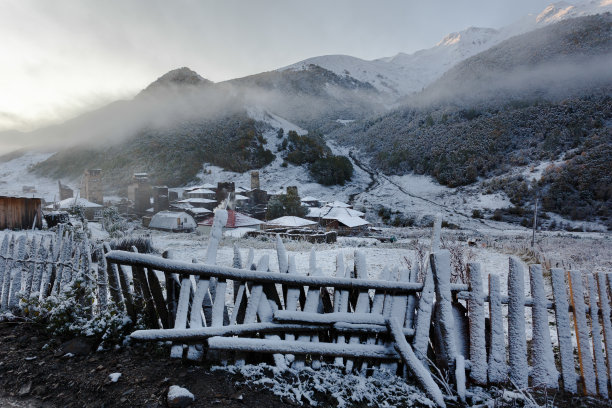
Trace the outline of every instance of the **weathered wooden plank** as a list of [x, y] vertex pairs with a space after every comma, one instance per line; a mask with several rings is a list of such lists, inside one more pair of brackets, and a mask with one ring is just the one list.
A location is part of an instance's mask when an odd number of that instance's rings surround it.
[[532, 341], [532, 351], [531, 355], [532, 365], [531, 378], [532, 376], [532, 385], [536, 387], [553, 388], [558, 388], [558, 382], [559, 374], [555, 366], [553, 350], [548, 321], [548, 311], [546, 305], [547, 301], [545, 292], [543, 275], [541, 265], [529, 265], [531, 294], [534, 300], [532, 311], [533, 330]]
[[[354, 272], [357, 279], [366, 279], [368, 275], [367, 272], [365, 254], [361, 251], [355, 251], [354, 258]], [[367, 290], [360, 290], [355, 304], [354, 313], [367, 313], [369, 306], [369, 295]], [[354, 359], [346, 359], [345, 369], [348, 374], [352, 371], [354, 364]], [[348, 341], [349, 346], [358, 344], [360, 340], [359, 336], [351, 336]]]
[[136, 313], [134, 305], [134, 297], [132, 289], [131, 281], [130, 277], [128, 273], [127, 266], [122, 265], [118, 265], [119, 279], [122, 294], [127, 314], [128, 314], [134, 323], [136, 320]]
[[489, 382], [495, 384], [503, 383], [507, 381], [508, 370], [506, 360], [506, 353], [505, 338], [500, 291], [500, 284], [498, 275], [489, 274], [489, 292], [490, 300], [489, 304], [490, 330], [489, 336], [490, 340], [490, 345], [488, 359], [488, 372]]
[[433, 305], [434, 291], [435, 287], [433, 274], [428, 261], [424, 280], [423, 287], [419, 301], [417, 314], [417, 318], [415, 326], [415, 333], [412, 344], [415, 355], [422, 361], [427, 361], [427, 351], [429, 343], [429, 335]]
[[34, 277], [37, 271], [37, 254], [39, 243], [37, 236], [35, 235], [32, 239], [30, 243], [30, 250], [28, 260], [30, 263], [29, 268], [24, 268], [26, 274], [25, 278], [25, 282], [24, 291], [23, 295], [25, 299], [29, 299], [31, 294]]
[[[386, 291], [376, 290], [374, 296], [372, 306], [370, 312], [372, 316], [380, 316], [384, 322], [386, 321], [383, 315], [383, 308], [385, 305], [385, 303], [389, 303], [387, 306], [388, 310], [388, 314], [390, 314], [390, 302], [386, 299], [392, 299], [391, 294], [386, 294]], [[391, 271], [386, 265], [379, 274], [378, 280], [390, 280]], [[365, 344], [376, 344], [376, 333], [373, 333], [367, 337]], [[365, 375], [368, 365], [368, 361], [362, 361], [361, 372]]]
[[2, 245], [0, 248], [0, 310], [5, 310], [8, 306], [8, 293], [10, 286], [10, 281], [12, 265], [12, 248], [14, 244], [14, 237], [12, 234], [9, 241], [9, 234], [5, 234]]
[[147, 275], [147, 279], [155, 305], [155, 308], [158, 314], [163, 328], [169, 328], [169, 316], [167, 307], [166, 302], [164, 298], [159, 279], [157, 275], [154, 271], [147, 267], [146, 271]]
[[596, 381], [591, 351], [589, 345], [589, 332], [585, 309], [584, 297], [585, 293], [582, 279], [582, 275], [580, 271], [574, 270], [568, 273], [569, 280], [570, 298], [572, 303], [574, 320], [577, 336], [578, 356], [583, 384], [583, 393], [590, 395], [597, 395]]
[[[144, 268], [135, 265], [132, 269], [134, 276], [134, 281], [136, 285], [140, 287], [143, 298], [145, 310], [149, 324], [153, 327], [159, 327], [158, 318], [157, 311], [156, 313], [153, 297], [150, 289], [148, 283]], [[136, 253], [138, 252], [137, 248], [134, 245], [131, 250]]]
[[[300, 289], [293, 287], [288, 287], [285, 295], [285, 299], [286, 303], [285, 308], [288, 311], [296, 311], [298, 305], [300, 294]], [[293, 275], [297, 275], [297, 269], [294, 255], [288, 256], [288, 269], [287, 273]], [[286, 362], [289, 366], [295, 361], [295, 356], [292, 354], [285, 355]], [[295, 341], [295, 334], [291, 333], [285, 333], [285, 341]]]
[[607, 369], [604, 355], [602, 351], [602, 342], [601, 327], [599, 321], [599, 311], [597, 299], [597, 288], [596, 277], [592, 274], [588, 274], [589, 297], [590, 309], [592, 341], [593, 345], [593, 351], [595, 359], [595, 369], [597, 380], [598, 392], [601, 397], [608, 398], [608, 389], [607, 384], [608, 382]]
[[509, 379], [520, 389], [524, 389], [528, 387], [528, 373], [527, 356], [526, 333], [525, 307], [524, 304], [525, 293], [524, 282], [524, 271], [519, 259], [513, 256], [509, 257], [508, 290], [509, 299], [508, 308], [508, 335], [509, 357]]
[[[257, 312], [263, 292], [263, 285], [252, 285], [250, 289], [250, 294], [245, 311], [244, 324], [248, 324], [255, 323], [257, 318]], [[259, 261], [257, 265], [257, 271], [268, 271], [269, 259], [268, 255], [264, 255]], [[236, 366], [242, 366], [245, 364], [245, 356], [241, 353], [237, 353], [236, 358]]]
[[[191, 291], [191, 279], [186, 275], [181, 280], [181, 284], [174, 328], [179, 329], [186, 329], [187, 321], [189, 306], [189, 299]], [[172, 358], [182, 358], [183, 354], [183, 345], [179, 344], [172, 345], [170, 356]]]
[[297, 355], [316, 354], [326, 356], [342, 356], [354, 358], [367, 358], [396, 359], [399, 357], [396, 351], [380, 345], [372, 345], [358, 344], [346, 345], [330, 343], [292, 342], [283, 342], [272, 340], [263, 339], [243, 338], [212, 337], [208, 339], [208, 344], [210, 349], [241, 351], [249, 351], [249, 352], [281, 354], [292, 353]]
[[[418, 299], [415, 292], [408, 295], [407, 300], [404, 321], [404, 327], [410, 328], [414, 328], [414, 320], [416, 307]], [[416, 261], [410, 271], [409, 279], [407, 281], [412, 283], [416, 283], [418, 279], [419, 267]]]
[[467, 272], [470, 297], [468, 301], [468, 308], [470, 348], [470, 360], [471, 364], [470, 377], [475, 384], [483, 385], [487, 385], [487, 362], [486, 349], [485, 326], [485, 319], [482, 280], [481, 265], [478, 263], [468, 263], [467, 268]]
[[608, 284], [606, 284], [606, 274], [603, 272], [598, 272], [597, 277], [598, 291], [599, 295], [602, 319], [604, 338], [606, 361], [607, 359], [608, 377], [612, 383], [612, 330], [611, 311]]
[[17, 253], [15, 257], [14, 270], [15, 272], [12, 277], [8, 301], [8, 308], [11, 310], [18, 308], [19, 302], [19, 298], [18, 294], [22, 291], [22, 271], [25, 265], [26, 253], [26, 237], [23, 235], [18, 238], [16, 246], [17, 248]]
[[[304, 306], [303, 311], [307, 313], [317, 313], [319, 308], [320, 300], [320, 287], [308, 287], [308, 292], [306, 295], [306, 300]], [[314, 276], [318, 276], [322, 275], [322, 271], [318, 268], [316, 268], [316, 259], [314, 255], [314, 250], [311, 249], [309, 266], [310, 274]], [[319, 342], [318, 334], [310, 336], [300, 335], [297, 340], [299, 342]], [[303, 357], [296, 357], [296, 358], [292, 366], [297, 369], [304, 367], [305, 361]], [[320, 366], [320, 362], [316, 363], [317, 356], [312, 356], [312, 368], [317, 370]]]
[[574, 362], [572, 340], [569, 317], [569, 305], [568, 301], [565, 274], [562, 269], [553, 268], [551, 271], [551, 277], [555, 307], [555, 315], [558, 341], [559, 345], [561, 365], [561, 372], [564, 390], [571, 393], [577, 393], [576, 375], [574, 367]]
[[33, 270], [33, 275], [32, 286], [31, 288], [32, 292], [37, 294], [36, 299], [41, 299], [41, 285], [44, 273], [47, 266], [46, 264], [47, 256], [47, 242], [48, 240], [45, 236], [41, 241], [37, 254]]
[[103, 249], [100, 245], [96, 250], [97, 257], [98, 261], [98, 265], [97, 288], [98, 310], [100, 314], [104, 314], [107, 310], [108, 306], [108, 282], [106, 262]]
[[[334, 313], [344, 313], [348, 312], [349, 296], [349, 291], [345, 289], [336, 289], [334, 296]], [[344, 266], [344, 255], [340, 251], [336, 257], [336, 277], [343, 277], [350, 276], [350, 270]], [[346, 337], [342, 334], [340, 334], [332, 341], [338, 344], [346, 344]], [[341, 367], [345, 365], [342, 357], [337, 356], [334, 360], [334, 365]]]
[[[305, 286], [330, 287], [352, 289], [380, 289], [393, 291], [399, 293], [420, 292], [424, 284], [407, 282], [375, 281], [366, 278], [360, 279], [339, 278], [328, 276], [313, 277], [300, 275], [294, 276], [272, 272], [254, 271], [241, 270], [217, 265], [195, 264], [180, 261], [165, 259], [148, 255], [115, 250], [107, 254], [107, 260], [127, 265], [138, 265], [152, 268], [169, 273], [180, 273], [209, 278], [213, 276], [226, 279], [250, 281], [257, 283], [267, 283], [284, 284], [295, 287]], [[451, 291], [458, 291], [467, 289], [467, 285], [451, 285]]]
[[107, 261], [107, 274], [109, 283], [109, 287], [111, 298], [116, 305], [121, 311], [123, 308], [123, 296], [120, 287], [117, 265], [110, 262], [108, 262], [108, 258], [107, 256], [110, 251], [110, 246], [108, 243], [104, 243], [103, 246]]
[[434, 277], [436, 298], [437, 305], [439, 312], [438, 318], [440, 319], [437, 323], [440, 327], [442, 338], [443, 354], [442, 358], [447, 362], [451, 371], [454, 371], [454, 361], [457, 354], [457, 349], [454, 336], [455, 332], [455, 327], [452, 309], [452, 299], [450, 289], [450, 278], [451, 274], [450, 253], [446, 250], [440, 250], [430, 255], [430, 263]]

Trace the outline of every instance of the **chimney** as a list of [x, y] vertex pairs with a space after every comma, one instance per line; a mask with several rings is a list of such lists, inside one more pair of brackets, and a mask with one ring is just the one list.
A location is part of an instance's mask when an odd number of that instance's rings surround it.
[[260, 184], [259, 171], [252, 171], [251, 174], [251, 190], [258, 189], [260, 189]]

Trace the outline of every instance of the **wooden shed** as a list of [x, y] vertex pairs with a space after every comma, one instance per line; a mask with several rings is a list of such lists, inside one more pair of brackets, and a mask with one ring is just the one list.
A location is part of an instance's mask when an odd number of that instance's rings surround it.
[[23, 229], [42, 228], [42, 202], [40, 198], [8, 197], [4, 196], [0, 196], [0, 230], [9, 229]]

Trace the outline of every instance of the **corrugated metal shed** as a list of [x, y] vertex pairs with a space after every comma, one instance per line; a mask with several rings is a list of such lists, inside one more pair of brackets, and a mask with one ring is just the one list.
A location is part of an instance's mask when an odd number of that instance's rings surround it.
[[42, 228], [42, 202], [40, 198], [8, 197], [4, 196], [0, 196], [0, 230], [7, 229], [32, 229], [33, 226], [37, 228]]

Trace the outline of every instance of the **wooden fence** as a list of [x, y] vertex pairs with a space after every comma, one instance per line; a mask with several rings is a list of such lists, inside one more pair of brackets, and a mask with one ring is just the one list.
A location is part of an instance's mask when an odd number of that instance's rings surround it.
[[49, 296], [58, 294], [79, 277], [87, 280], [94, 276], [91, 272], [92, 260], [89, 241], [84, 236], [77, 242], [73, 233], [69, 233], [60, 228], [57, 234], [10, 234], [5, 234], [0, 247], [0, 311], [17, 310], [21, 300], [44, 300]]
[[[162, 257], [126, 251], [111, 251], [108, 243], [99, 249], [97, 269], [92, 268], [90, 245], [86, 239], [77, 242], [70, 233], [31, 238], [5, 235], [0, 250], [0, 308], [18, 308], [19, 298], [44, 297], [57, 293], [80, 275], [96, 285], [97, 314], [113, 304], [126, 312], [134, 322], [140, 314], [149, 329], [131, 333], [134, 340], [171, 340], [171, 357], [198, 360], [204, 358], [239, 364], [261, 360], [266, 353], [278, 367], [320, 367], [323, 362], [343, 367], [348, 372], [368, 373], [375, 366], [406, 376], [411, 373], [438, 405], [444, 406], [443, 396], [435, 380], [433, 362], [448, 374], [459, 397], [464, 401], [468, 384], [484, 385], [513, 383], [517, 388], [540, 387], [608, 398], [612, 372], [612, 347], [611, 300], [612, 274], [583, 274], [577, 271], [551, 270], [552, 296], [548, 296], [544, 278], [549, 274], [538, 265], [529, 265], [530, 298], [525, 295], [525, 272], [518, 258], [509, 258], [507, 294], [502, 296], [499, 275], [488, 275], [488, 292], [483, 287], [484, 272], [478, 263], [468, 263], [468, 282], [451, 283], [451, 263], [449, 251], [439, 249], [439, 219], [433, 232], [431, 254], [424, 274], [417, 269], [385, 268], [370, 280], [364, 253], [355, 251], [354, 268], [348, 268], [342, 255], [337, 256], [335, 271], [324, 273], [318, 265], [314, 249], [310, 255], [308, 277], [297, 273], [295, 258], [287, 253], [279, 236], [276, 245], [279, 270], [271, 272], [268, 255], [256, 260], [251, 249], [245, 262], [239, 249], [235, 246], [233, 267], [215, 265], [225, 212], [217, 211], [204, 262], [176, 260], [169, 251]], [[527, 330], [533, 333], [528, 343]]]

